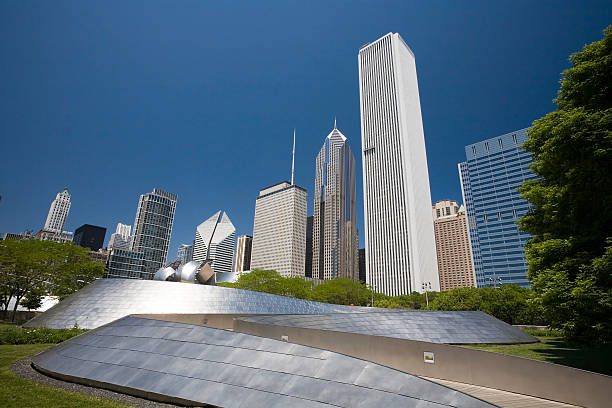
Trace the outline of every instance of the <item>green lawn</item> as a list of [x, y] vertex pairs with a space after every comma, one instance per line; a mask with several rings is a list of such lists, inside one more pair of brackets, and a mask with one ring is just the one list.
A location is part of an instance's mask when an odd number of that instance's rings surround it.
[[25, 344], [23, 345], [0, 345], [0, 406], [4, 408], [23, 408], [30, 407], [34, 408], [47, 407], [81, 407], [85, 408], [98, 407], [129, 407], [129, 405], [80, 393], [70, 392], [60, 389], [36, 383], [19, 377], [10, 370], [10, 365], [15, 361], [27, 356], [35, 354], [53, 345], [54, 344]]
[[554, 363], [573, 367], [604, 374], [612, 375], [612, 344], [608, 344], [593, 346], [574, 346], [567, 343], [560, 337], [546, 337], [538, 337], [540, 343], [516, 345], [473, 345], [469, 347], [505, 354], [511, 355]]

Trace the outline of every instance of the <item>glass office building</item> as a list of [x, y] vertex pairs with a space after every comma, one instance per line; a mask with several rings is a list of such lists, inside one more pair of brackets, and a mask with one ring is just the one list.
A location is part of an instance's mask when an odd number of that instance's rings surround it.
[[532, 160], [531, 154], [519, 148], [527, 138], [527, 128], [465, 146], [466, 161], [458, 164], [463, 197], [466, 209], [473, 255], [477, 287], [494, 286], [513, 283], [525, 287], [529, 287], [524, 247], [530, 235], [518, 230], [517, 220], [524, 215], [529, 207], [528, 202], [519, 196], [518, 189], [524, 181], [537, 177], [528, 167]]

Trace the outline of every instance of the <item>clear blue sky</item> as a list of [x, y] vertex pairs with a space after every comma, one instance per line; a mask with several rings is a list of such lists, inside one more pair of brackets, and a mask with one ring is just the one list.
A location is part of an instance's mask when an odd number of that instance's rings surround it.
[[357, 160], [360, 247], [363, 243], [359, 100], [357, 60], [358, 47], [389, 32], [399, 32], [415, 53], [433, 199], [461, 199], [456, 163], [464, 159], [464, 145], [531, 125], [532, 121], [552, 110], [561, 71], [569, 66], [568, 55], [603, 37], [602, 30], [612, 22], [612, 2], [606, 1], [429, 1], [309, 1], [305, 2], [133, 1], [64, 1], [42, 2], [1, 0], [0, 13], [0, 232], [17, 232], [41, 229], [54, 195], [67, 185], [73, 198], [66, 228], [72, 230], [85, 223], [107, 227], [107, 240], [118, 222], [133, 224], [139, 195], [157, 188], [179, 194], [169, 258], [175, 258], [177, 245], [193, 241], [196, 225], [220, 209], [226, 211], [240, 235], [252, 233], [255, 198], [259, 189], [290, 177], [292, 131], [297, 128], [296, 183], [309, 190], [308, 210], [311, 214], [315, 157], [337, 116], [339, 129], [348, 137]]

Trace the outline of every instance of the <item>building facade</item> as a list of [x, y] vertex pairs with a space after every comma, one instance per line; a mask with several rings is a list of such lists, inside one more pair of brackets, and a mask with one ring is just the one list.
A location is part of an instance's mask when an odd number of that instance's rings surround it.
[[305, 276], [307, 191], [303, 188], [288, 182], [282, 182], [261, 190], [256, 200], [253, 234], [251, 269], [259, 269], [274, 270], [286, 277]]
[[306, 240], [305, 269], [305, 277], [309, 278], [313, 277], [312, 273], [313, 251], [313, 216], [307, 217], [306, 230]]
[[121, 223], [117, 223], [116, 232], [112, 234], [107, 245], [108, 249], [114, 248], [129, 249], [130, 243], [131, 225], [126, 225]]
[[70, 195], [66, 187], [56, 195], [56, 199], [51, 204], [43, 230], [50, 232], [53, 232], [61, 234], [64, 230], [65, 223], [71, 206]]
[[193, 260], [201, 262], [207, 261], [211, 262], [211, 266], [215, 272], [232, 272], [235, 236], [235, 228], [225, 212], [219, 211], [197, 226], [193, 250]]
[[358, 280], [358, 237], [356, 216], [355, 160], [346, 137], [340, 132], [334, 123], [334, 128], [327, 137], [316, 158], [314, 206], [312, 233], [312, 277], [320, 279], [332, 279], [340, 277]]
[[389, 295], [400, 295], [422, 290], [424, 284], [434, 290], [439, 290], [439, 284], [433, 227], [431, 220], [431, 198], [426, 153], [414, 54], [398, 34], [390, 33], [375, 41], [360, 48], [358, 58], [359, 66], [364, 206], [366, 265], [366, 281], [374, 290]]
[[150, 193], [144, 194], [140, 196], [137, 213], [134, 224], [134, 233], [131, 240], [130, 250], [136, 252], [142, 253], [143, 259], [143, 271], [142, 275], [143, 279], [152, 279], [156, 271], [164, 265], [167, 257], [177, 199], [177, 195], [157, 189], [155, 189]]
[[51, 241], [59, 243], [67, 243], [73, 241], [73, 232], [64, 231], [60, 232], [47, 230], [43, 229], [38, 232], [34, 237], [34, 239], [45, 241]]
[[180, 263], [181, 264], [185, 264], [193, 259], [193, 244], [183, 244], [181, 245], [180, 245], [177, 251], [177, 259]]
[[466, 208], [477, 286], [479, 287], [513, 283], [525, 287], [529, 287], [524, 247], [530, 235], [518, 230], [517, 220], [527, 212], [530, 204], [520, 196], [518, 189], [524, 181], [537, 178], [529, 168], [532, 158], [531, 154], [519, 148], [527, 138], [527, 128], [516, 131], [466, 146], [466, 161], [458, 165], [463, 197]]
[[107, 272], [105, 277], [110, 278], [139, 279], [150, 279], [149, 274], [144, 272], [144, 253], [127, 249], [117, 248], [112, 248], [109, 252], [108, 257]]
[[475, 278], [470, 241], [467, 225], [467, 219], [464, 207], [459, 205], [456, 201], [448, 200], [442, 200], [435, 203], [432, 207], [438, 266], [441, 292], [455, 288], [475, 286]]
[[237, 243], [235, 263], [234, 272], [242, 272], [250, 270], [253, 237], [249, 235], [243, 235], [238, 237]]
[[97, 251], [103, 247], [106, 232], [106, 228], [87, 224], [85, 224], [75, 230], [74, 235], [73, 242], [77, 245], [88, 248], [93, 251]]

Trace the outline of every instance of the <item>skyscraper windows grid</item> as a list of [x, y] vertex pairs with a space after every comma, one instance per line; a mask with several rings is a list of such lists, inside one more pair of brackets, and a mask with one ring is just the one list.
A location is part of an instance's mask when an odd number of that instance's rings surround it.
[[423, 283], [430, 283], [433, 290], [439, 290], [439, 284], [433, 227], [431, 220], [431, 198], [414, 55], [399, 34], [390, 33], [375, 41], [360, 48], [358, 57], [359, 67], [361, 113], [366, 264], [366, 281], [374, 290], [390, 295], [398, 295], [423, 290]]
[[[479, 287], [495, 285], [494, 280], [501, 279], [502, 283], [513, 283], [526, 287], [530, 286], [526, 276], [527, 268], [524, 252], [524, 245], [530, 236], [526, 233], [518, 231], [517, 219], [524, 215], [528, 209], [528, 203], [521, 197], [517, 189], [525, 181], [536, 177], [528, 167], [532, 160], [530, 154], [519, 147], [527, 138], [526, 129], [517, 131], [471, 145], [465, 147], [467, 161], [459, 164], [461, 185], [468, 218], [477, 284]], [[498, 139], [497, 146], [488, 142]]]

